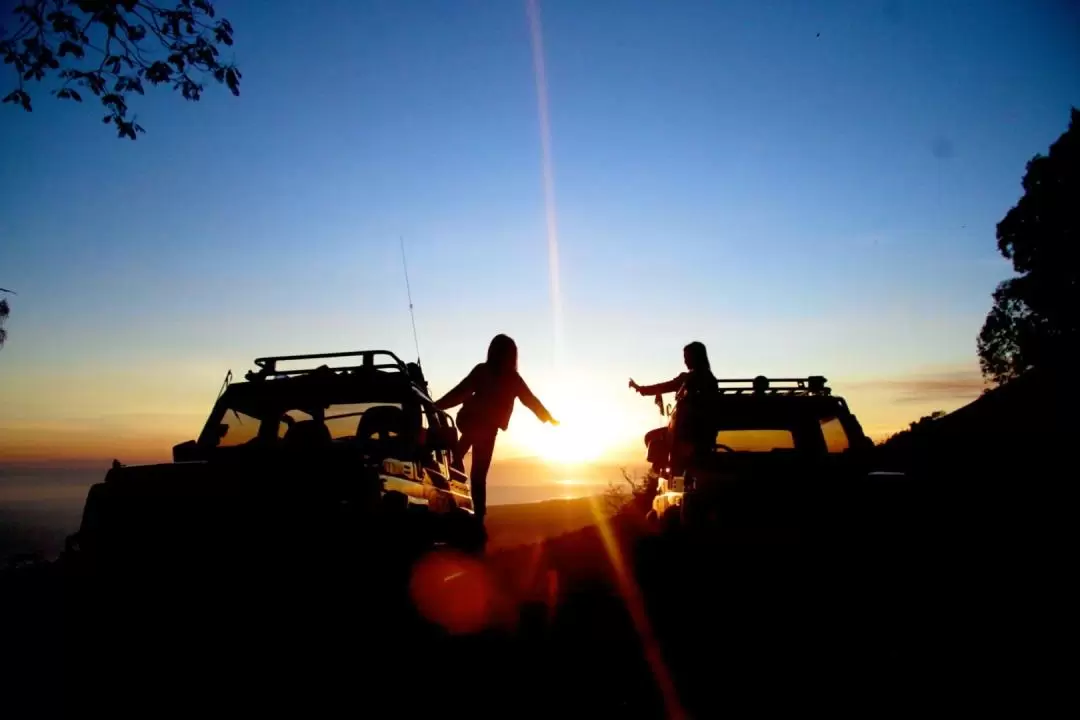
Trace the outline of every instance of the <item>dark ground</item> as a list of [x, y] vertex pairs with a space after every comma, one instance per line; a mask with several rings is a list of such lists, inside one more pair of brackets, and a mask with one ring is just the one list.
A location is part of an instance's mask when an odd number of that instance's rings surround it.
[[[213, 712], [531, 717], [537, 716], [690, 717], [787, 713], [845, 715], [981, 713], [1038, 715], [1059, 707], [1071, 685], [1076, 611], [1072, 527], [1077, 397], [1072, 384], [1035, 378], [993, 392], [942, 420], [897, 438], [878, 450], [878, 458], [910, 473], [904, 482], [867, 493], [822, 495], [787, 507], [801, 518], [798, 529], [757, 526], [755, 532], [731, 533], [741, 514], [704, 537], [650, 535], [633, 515], [583, 529], [579, 515], [562, 513], [560, 536], [511, 548], [493, 546], [482, 560], [441, 552], [410, 563], [401, 555], [402, 538], [385, 535], [360, 540], [294, 532], [258, 537], [231, 558], [196, 554], [192, 567], [147, 567], [94, 585], [56, 565], [0, 576], [3, 717], [152, 715]], [[357, 560], [356, 548], [372, 549], [379, 562]]]
[[1061, 631], [1025, 601], [1040, 593], [1042, 572], [995, 513], [1014, 509], [997, 484], [957, 482], [915, 486], [905, 496], [852, 510], [852, 521], [824, 532], [656, 537], [629, 515], [536, 544], [491, 552], [483, 561], [443, 552], [411, 564], [387, 560], [382, 566], [267, 547], [251, 548], [276, 562], [258, 567], [237, 557], [197, 580], [179, 570], [93, 586], [64, 575], [57, 566], [10, 576], [3, 587], [5, 706], [35, 715], [104, 713], [110, 716], [188, 711], [414, 714], [467, 712], [483, 716], [609, 715], [623, 717], [704, 717], [726, 712], [814, 711], [851, 714], [1019, 708], [1031, 710], [1047, 696], [1031, 685], [1031, 669], [1039, 664], [1038, 641]]

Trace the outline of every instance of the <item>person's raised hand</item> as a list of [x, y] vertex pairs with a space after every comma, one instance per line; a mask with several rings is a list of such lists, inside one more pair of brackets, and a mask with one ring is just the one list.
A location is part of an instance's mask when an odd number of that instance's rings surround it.
[[558, 420], [557, 420], [553, 417], [549, 417], [547, 422], [554, 426], [559, 426], [560, 424]]
[[631, 378], [629, 381], [629, 387], [634, 390], [640, 392], [640, 386]]

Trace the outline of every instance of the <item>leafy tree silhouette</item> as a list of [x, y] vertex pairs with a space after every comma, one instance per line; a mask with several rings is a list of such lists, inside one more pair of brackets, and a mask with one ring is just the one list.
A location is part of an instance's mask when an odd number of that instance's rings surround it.
[[1048, 155], [1036, 155], [1027, 165], [1023, 181], [1024, 195], [997, 225], [998, 248], [1004, 257], [1011, 260], [1018, 276], [1000, 283], [993, 294], [994, 303], [978, 337], [977, 348], [983, 375], [1000, 385], [1033, 368], [1064, 364], [1078, 346], [1080, 321], [1080, 177], [1080, 111], [1072, 107], [1068, 130], [1051, 145]]
[[10, 307], [6, 299], [0, 299], [0, 348], [2, 348], [6, 341], [7, 337], [7, 332], [4, 324], [9, 316], [10, 314]]
[[198, 101], [204, 88], [202, 82], [207, 76], [227, 86], [234, 95], [239, 95], [240, 70], [233, 64], [219, 61], [220, 45], [233, 45], [233, 28], [227, 19], [216, 20], [212, 0], [178, 0], [171, 10], [148, 0], [24, 0], [13, 9], [15, 30], [0, 25], [0, 57], [17, 72], [17, 87], [3, 98], [3, 103], [19, 104], [28, 112], [33, 109], [26, 82], [52, 80], [59, 86], [51, 92], [56, 98], [83, 102], [79, 89], [89, 90], [107, 110], [102, 122], [114, 125], [119, 136], [133, 139], [144, 130], [129, 113], [128, 98], [131, 93], [144, 94], [144, 80], [153, 85], [170, 84], [188, 100]]
[[922, 417], [917, 421], [909, 423], [909, 429], [912, 431], [917, 431], [927, 426], [942, 418], [947, 414], [945, 411], [937, 410], [928, 415]]

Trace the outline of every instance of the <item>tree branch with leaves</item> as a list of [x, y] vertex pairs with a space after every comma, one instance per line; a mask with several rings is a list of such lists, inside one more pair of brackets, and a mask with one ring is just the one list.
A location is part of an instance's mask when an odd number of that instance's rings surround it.
[[[7, 337], [7, 331], [4, 326], [10, 314], [10, 308], [9, 304], [5, 298], [0, 298], [0, 348], [2, 348], [6, 341]], [[0, 287], [0, 293], [9, 293], [14, 294], [14, 292]]]
[[170, 85], [188, 100], [199, 101], [208, 78], [225, 85], [238, 96], [241, 74], [235, 63], [220, 61], [221, 47], [233, 45], [233, 28], [227, 19], [217, 19], [211, 0], [179, 0], [174, 7], [164, 7], [148, 0], [24, 0], [13, 9], [14, 24], [0, 27], [0, 55], [16, 74], [16, 87], [3, 97], [3, 103], [19, 104], [28, 113], [33, 108], [28, 82], [53, 82], [56, 86], [50, 93], [58, 99], [83, 102], [83, 91], [97, 97], [106, 111], [101, 121], [115, 126], [118, 136], [133, 139], [144, 130], [129, 113], [128, 100], [132, 93], [145, 95], [144, 82], [154, 85]]

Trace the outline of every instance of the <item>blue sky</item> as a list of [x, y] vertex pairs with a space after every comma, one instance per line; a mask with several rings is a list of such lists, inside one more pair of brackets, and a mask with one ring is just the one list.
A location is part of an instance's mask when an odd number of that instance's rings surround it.
[[[974, 341], [995, 284], [1010, 272], [995, 250], [994, 225], [1019, 197], [1024, 163], [1066, 129], [1070, 104], [1080, 104], [1078, 12], [1067, 2], [542, 2], [567, 368], [555, 371], [538, 104], [524, 2], [217, 2], [216, 7], [236, 28], [235, 56], [244, 74], [239, 99], [214, 86], [195, 104], [160, 88], [131, 103], [147, 133], [136, 142], [116, 140], [92, 103], [62, 104], [37, 89], [33, 114], [0, 108], [0, 148], [7, 170], [0, 178], [0, 286], [15, 288], [9, 343], [0, 353], [0, 427], [16, 445], [45, 433], [89, 432], [88, 423], [162, 442], [194, 435], [225, 369], [244, 370], [255, 355], [378, 346], [413, 354], [397, 236], [406, 237], [422, 358], [437, 393], [481, 358], [489, 336], [502, 330], [518, 338], [526, 379], [573, 416], [575, 403], [602, 405], [619, 416], [631, 442], [657, 418], [625, 389], [626, 378], [655, 381], [679, 371], [681, 346], [693, 338], [707, 342], [718, 374], [826, 373], [871, 429], [882, 433], [936, 407], [956, 407], [974, 392]], [[919, 399], [896, 390], [907, 378], [917, 390], [935, 378], [960, 389]], [[535, 423], [519, 410], [508, 447], [518, 427]]]

